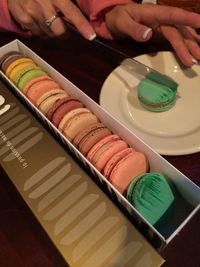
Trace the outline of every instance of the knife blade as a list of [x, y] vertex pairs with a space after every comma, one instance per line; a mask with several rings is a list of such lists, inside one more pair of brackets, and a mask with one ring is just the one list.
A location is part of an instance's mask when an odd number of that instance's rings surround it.
[[168, 87], [172, 89], [173, 90], [177, 90], [178, 84], [175, 80], [168, 76], [159, 72], [156, 70], [132, 58], [131, 58], [123, 52], [116, 49], [106, 43], [97, 37], [91, 42], [97, 43], [96, 44], [107, 49], [107, 52], [112, 53], [113, 58], [112, 59], [117, 63], [125, 68], [128, 72], [133, 73], [135, 77], [139, 77], [140, 79], [147, 78], [154, 81], [155, 82]]
[[[98, 48], [108, 55], [109, 53], [109, 56], [115, 64], [120, 65], [130, 73], [131, 73], [137, 78], [142, 80], [143, 78], [147, 78], [154, 81], [155, 82], [170, 88], [174, 91], [176, 91], [178, 86], [178, 84], [175, 80], [168, 76], [164, 74], [159, 72], [148, 66], [130, 57], [123, 52], [119, 50], [108, 44], [100, 38], [96, 36], [96, 38], [88, 42], [93, 42]], [[67, 22], [67, 26], [69, 30], [77, 34], [81, 35], [75, 27]]]

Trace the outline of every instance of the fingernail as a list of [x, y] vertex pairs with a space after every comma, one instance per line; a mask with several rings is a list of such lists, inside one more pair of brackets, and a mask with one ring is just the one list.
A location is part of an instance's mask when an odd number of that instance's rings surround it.
[[144, 40], [147, 39], [148, 34], [153, 31], [151, 30], [153, 29], [149, 28], [146, 30], [145, 31], [142, 36], [142, 37]]
[[194, 64], [198, 64], [198, 62], [193, 56], [191, 59]]
[[90, 40], [90, 41], [95, 39], [96, 37], [96, 33], [94, 33], [88, 36], [88, 40]]

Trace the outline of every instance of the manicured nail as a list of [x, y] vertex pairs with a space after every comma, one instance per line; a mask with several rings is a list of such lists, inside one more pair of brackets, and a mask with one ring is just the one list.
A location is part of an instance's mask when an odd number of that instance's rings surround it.
[[149, 28], [143, 33], [142, 37], [144, 40], [147, 39], [148, 34], [153, 31], [151, 30], [153, 29]]
[[193, 56], [191, 59], [194, 64], [198, 64], [198, 62]]
[[96, 38], [96, 33], [94, 33], [88, 36], [88, 40], [92, 41], [93, 40]]

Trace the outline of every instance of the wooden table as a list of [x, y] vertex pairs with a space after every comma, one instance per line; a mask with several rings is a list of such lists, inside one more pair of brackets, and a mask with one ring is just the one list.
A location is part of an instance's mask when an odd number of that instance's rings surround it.
[[[64, 267], [66, 264], [53, 245], [10, 181], [6, 178], [2, 170], [0, 170], [0, 266], [5, 267]], [[102, 84], [108, 75], [116, 66], [98, 49], [92, 44], [84, 40], [78, 36], [71, 35], [67, 40], [57, 41], [59, 40], [43, 41], [37, 38], [29, 39], [22, 38], [10, 33], [0, 33], [0, 46], [18, 38], [51, 65], [75, 84], [97, 102], [98, 102]], [[162, 253], [166, 261], [163, 267], [200, 267], [200, 211], [187, 225]], [[164, 157], [173, 165], [186, 175], [193, 181], [200, 186], [200, 152], [192, 155]], [[129, 40], [122, 40], [124, 41], [112, 42], [113, 46], [124, 51], [130, 56], [134, 56], [155, 51], [172, 49], [169, 45], [163, 43], [157, 44], [139, 44]]]

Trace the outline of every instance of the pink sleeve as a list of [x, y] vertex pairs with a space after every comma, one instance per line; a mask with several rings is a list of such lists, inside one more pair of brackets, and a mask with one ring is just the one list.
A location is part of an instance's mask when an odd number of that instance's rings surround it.
[[8, 31], [15, 32], [21, 35], [26, 36], [30, 36], [31, 34], [30, 32], [24, 31], [18, 26], [12, 18], [9, 11], [8, 4], [8, 0], [0, 0], [0, 31]]
[[98, 35], [104, 38], [109, 39], [113, 39], [113, 38], [106, 25], [105, 20], [105, 16], [104, 18], [105, 11], [112, 7], [116, 5], [128, 4], [134, 2], [131, 0], [76, 0], [79, 5], [81, 9], [90, 19], [91, 23], [95, 30]]

